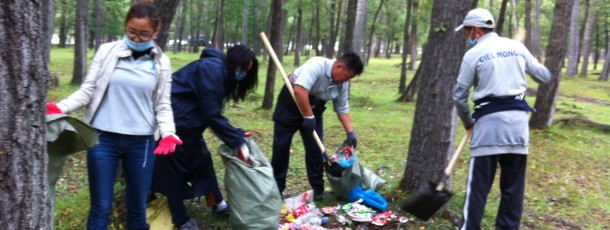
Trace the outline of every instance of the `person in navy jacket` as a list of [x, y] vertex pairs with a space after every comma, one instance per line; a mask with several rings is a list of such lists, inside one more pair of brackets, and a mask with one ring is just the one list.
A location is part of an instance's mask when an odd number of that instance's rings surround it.
[[256, 89], [258, 81], [258, 62], [254, 54], [247, 46], [237, 45], [227, 50], [227, 56], [220, 49], [208, 48], [203, 50], [200, 59], [187, 65], [173, 74], [172, 83], [171, 101], [176, 125], [177, 134], [183, 141], [183, 145], [177, 148], [174, 154], [157, 158], [152, 190], [167, 195], [174, 225], [180, 229], [197, 229], [197, 223], [188, 216], [183, 200], [205, 196], [209, 206], [213, 206], [213, 212], [228, 214], [229, 209], [221, 194], [214, 169], [211, 155], [202, 136], [203, 132], [209, 127], [226, 145], [239, 151], [243, 154], [249, 155], [243, 136], [244, 131], [231, 125], [226, 117], [222, 115], [224, 103], [232, 100], [236, 103], [245, 99], [246, 95]]

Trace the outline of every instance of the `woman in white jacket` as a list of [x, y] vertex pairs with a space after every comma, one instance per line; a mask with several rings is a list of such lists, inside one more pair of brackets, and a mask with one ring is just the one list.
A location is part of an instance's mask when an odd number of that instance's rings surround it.
[[[86, 105], [88, 105], [84, 120], [98, 131], [99, 144], [87, 151], [87, 162], [91, 205], [87, 223], [87, 229], [107, 229], [112, 203], [115, 180], [119, 159], [122, 163], [127, 195], [127, 229], [149, 229], [146, 220], [146, 200], [151, 182], [154, 163], [154, 154], [168, 154], [174, 151], [176, 144], [182, 144], [175, 134], [175, 128], [170, 100], [171, 82], [171, 65], [169, 59], [153, 41], [160, 28], [160, 19], [156, 9], [149, 1], [142, 1], [133, 5], [128, 12], [124, 24], [126, 35], [122, 40], [101, 45], [94, 58], [88, 74], [80, 89], [56, 104], [51, 103], [47, 104], [47, 113], [68, 113]], [[155, 140], [159, 134], [163, 137], [155, 150]]]

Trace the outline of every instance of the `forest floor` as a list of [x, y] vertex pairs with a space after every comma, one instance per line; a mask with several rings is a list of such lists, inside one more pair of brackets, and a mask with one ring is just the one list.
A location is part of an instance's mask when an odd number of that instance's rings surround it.
[[[522, 221], [522, 229], [610, 229], [610, 182], [609, 165], [610, 133], [603, 129], [592, 127], [582, 122], [560, 122], [545, 130], [532, 130], [530, 154], [528, 160], [525, 211]], [[429, 221], [423, 222], [400, 210], [399, 204], [408, 198], [409, 194], [398, 189], [398, 185], [403, 176], [416, 103], [402, 103], [396, 102], [400, 71], [399, 66], [400, 58], [396, 56], [391, 59], [371, 59], [363, 74], [352, 81], [350, 105], [353, 122], [359, 141], [357, 153], [363, 166], [376, 172], [388, 182], [379, 192], [389, 203], [390, 210], [399, 216], [409, 217], [408, 223], [391, 222], [385, 226], [380, 227], [368, 224], [341, 225], [332, 216], [326, 228], [345, 229], [455, 229], [461, 215], [468, 158], [468, 149], [458, 159], [451, 189], [455, 194], [446, 206]], [[560, 95], [556, 104], [555, 120], [577, 117], [603, 125], [610, 125], [610, 83], [597, 81], [600, 69], [589, 71], [592, 75], [561, 79]], [[57, 187], [55, 222], [56, 229], [84, 229], [89, 205], [85, 153], [76, 153], [69, 158]], [[254, 133], [254, 138], [267, 157], [271, 158], [272, 130], [271, 110], [261, 109], [267, 61], [261, 61], [259, 89], [242, 103], [228, 105], [224, 113], [234, 125]], [[78, 86], [70, 85], [73, 50], [54, 48], [51, 55], [50, 73], [59, 76], [60, 86], [49, 90], [49, 101], [56, 101], [76, 90]], [[290, 166], [285, 197], [302, 193], [309, 189], [304, 164], [304, 150], [298, 133], [292, 144]], [[204, 199], [188, 201], [189, 214], [198, 221], [201, 229], [229, 229], [226, 218], [212, 214]], [[325, 115], [325, 145], [330, 151], [338, 147], [346, 137], [335, 115], [330, 108]], [[493, 229], [494, 218], [498, 207], [499, 193], [497, 181], [489, 196], [482, 229]], [[123, 185], [120, 181], [116, 186], [116, 204], [111, 217], [112, 229], [125, 229], [124, 209], [121, 205]], [[198, 54], [183, 53], [175, 54], [169, 53], [174, 71], [198, 58]], [[332, 206], [347, 202], [335, 199], [327, 183], [324, 200], [315, 203], [317, 207]], [[204, 134], [211, 152], [215, 153], [221, 143], [210, 130]], [[223, 189], [224, 167], [217, 153], [213, 156], [217, 175]], [[527, 101], [533, 106], [537, 84], [531, 81]], [[283, 61], [287, 72], [293, 70], [293, 57], [287, 56]], [[276, 93], [283, 84], [278, 73], [276, 77]], [[82, 110], [71, 115], [78, 117], [83, 115]], [[457, 138], [464, 134], [462, 129], [458, 129]], [[409, 81], [415, 71], [409, 71]]]

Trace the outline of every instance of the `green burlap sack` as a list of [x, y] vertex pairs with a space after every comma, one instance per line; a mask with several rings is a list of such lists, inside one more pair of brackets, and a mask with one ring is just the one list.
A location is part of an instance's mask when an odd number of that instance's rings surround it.
[[[46, 126], [46, 136], [48, 157], [48, 176], [49, 194], [51, 198], [52, 211], [54, 211], [55, 205], [55, 187], [67, 159], [69, 155], [86, 150], [98, 144], [98, 137], [95, 130], [83, 122], [77, 119], [64, 114], [53, 114], [45, 116]], [[53, 224], [55, 220], [51, 220], [50, 230], [54, 228]]]
[[246, 143], [250, 151], [250, 156], [251, 164], [247, 164], [236, 157], [237, 151], [230, 148], [224, 145], [219, 148], [219, 153], [222, 157], [222, 161], [226, 170], [224, 180], [227, 196], [227, 200], [232, 210], [229, 220], [230, 229], [277, 229], [279, 225], [281, 208], [281, 198], [273, 174], [273, 170], [270, 164], [253, 139], [249, 137], [245, 137]]

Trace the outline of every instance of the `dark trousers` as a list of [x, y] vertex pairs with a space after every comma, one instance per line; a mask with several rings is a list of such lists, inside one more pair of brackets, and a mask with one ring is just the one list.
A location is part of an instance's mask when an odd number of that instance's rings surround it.
[[176, 228], [177, 228], [186, 223], [190, 218], [187, 212], [187, 209], [182, 199], [179, 199], [168, 197], [168, 204], [172, 217], [172, 221]]
[[500, 230], [519, 229], [523, 209], [523, 205], [527, 160], [527, 155], [519, 154], [502, 154], [486, 156], [476, 157], [471, 158], [470, 163], [468, 178], [466, 186], [466, 195], [464, 205], [462, 221], [460, 225], [460, 229], [481, 229], [481, 220], [483, 216], [487, 198], [495, 177], [497, 165], [500, 165], [500, 181], [501, 199], [500, 204], [496, 218], [495, 228]]
[[[303, 141], [305, 149], [305, 163], [309, 182], [315, 194], [320, 194], [324, 191], [323, 168], [322, 166], [324, 161], [322, 153], [314, 138], [311, 130], [308, 131], [302, 128], [302, 119], [301, 122], [283, 123], [285, 122], [275, 122], [274, 128], [273, 145], [273, 153], [271, 162], [274, 172], [274, 176], [280, 192], [283, 192], [286, 186], [286, 180], [289, 164], [290, 150], [292, 139], [296, 131], [299, 131]], [[322, 116], [316, 116], [316, 125], [315, 129], [321, 140], [323, 139], [323, 121]]]

